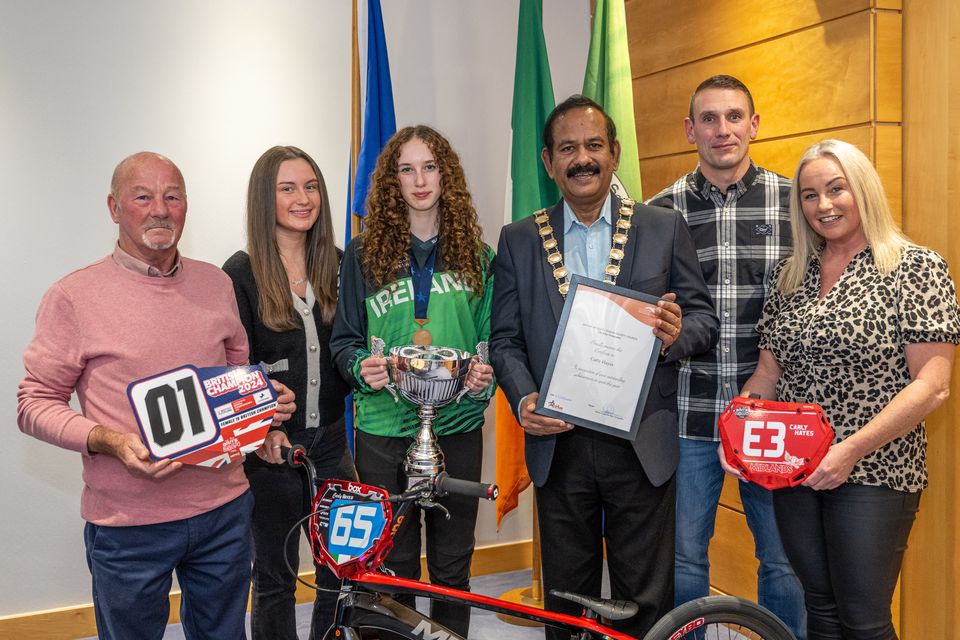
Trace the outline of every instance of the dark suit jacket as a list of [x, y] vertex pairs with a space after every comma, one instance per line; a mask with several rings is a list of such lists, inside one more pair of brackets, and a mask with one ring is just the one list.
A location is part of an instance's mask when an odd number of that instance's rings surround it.
[[[695, 247], [681, 215], [675, 211], [637, 204], [617, 285], [659, 297], [668, 292], [675, 292], [683, 314], [681, 334], [657, 367], [639, 429], [633, 445], [642, 467], [653, 484], [658, 487], [671, 477], [677, 466], [679, 455], [677, 405], [677, 359], [707, 351], [717, 342], [719, 322], [702, 275]], [[497, 255], [490, 342], [490, 355], [497, 379], [516, 414], [520, 398], [540, 389], [564, 302], [548, 264], [536, 224], [531, 216], [502, 228]], [[525, 435], [526, 463], [532, 480], [539, 487], [548, 479], [556, 437]], [[562, 200], [549, 211], [551, 226], [563, 252], [563, 205]], [[619, 201], [614, 195], [612, 210], [614, 224], [618, 215]]]

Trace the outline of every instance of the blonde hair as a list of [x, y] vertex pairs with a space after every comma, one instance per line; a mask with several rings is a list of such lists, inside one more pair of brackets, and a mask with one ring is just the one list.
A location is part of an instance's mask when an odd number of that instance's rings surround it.
[[880, 179], [870, 160], [855, 146], [839, 140], [828, 139], [814, 144], [807, 149], [801, 158], [794, 176], [789, 205], [791, 229], [794, 243], [793, 254], [788, 260], [776, 283], [777, 290], [785, 294], [791, 294], [800, 286], [811, 258], [816, 255], [824, 243], [824, 238], [811, 229], [803, 214], [799, 181], [804, 167], [813, 160], [826, 157], [834, 159], [840, 166], [858, 208], [862, 227], [868, 244], [871, 248], [877, 269], [883, 275], [889, 274], [898, 266], [904, 248], [913, 244], [896, 226]]

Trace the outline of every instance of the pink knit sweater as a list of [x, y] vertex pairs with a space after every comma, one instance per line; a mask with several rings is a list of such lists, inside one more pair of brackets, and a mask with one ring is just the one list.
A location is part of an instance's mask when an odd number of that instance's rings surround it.
[[[248, 487], [240, 461], [216, 470], [187, 466], [169, 478], [158, 481], [131, 475], [115, 457], [87, 453], [86, 442], [90, 429], [99, 424], [118, 431], [140, 432], [125, 392], [129, 382], [189, 363], [200, 367], [247, 364], [248, 346], [229, 277], [213, 265], [184, 258], [177, 274], [169, 278], [149, 277], [119, 266], [111, 255], [63, 278], [46, 291], [37, 314], [36, 333], [24, 355], [26, 375], [18, 389], [18, 425], [26, 434], [82, 454], [84, 487], [80, 515], [91, 523], [113, 526], [140, 525], [181, 519], [207, 512], [241, 495]], [[82, 412], [76, 412], [67, 404], [75, 389]]]

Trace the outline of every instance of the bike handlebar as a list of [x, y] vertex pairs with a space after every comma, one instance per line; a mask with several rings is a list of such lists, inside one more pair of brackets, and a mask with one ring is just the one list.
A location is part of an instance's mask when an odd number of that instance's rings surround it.
[[[498, 495], [498, 488], [496, 484], [477, 482], [450, 477], [444, 472], [439, 472], [430, 486], [421, 485], [419, 490], [415, 487], [399, 496], [390, 496], [390, 500], [403, 501], [424, 498], [427, 494], [432, 493], [439, 497], [450, 494], [489, 500], [494, 500]], [[289, 466], [296, 468], [303, 467], [306, 471], [312, 487], [315, 483], [316, 475], [314, 466], [302, 445], [297, 444], [290, 447], [281, 447], [280, 452]]]
[[434, 485], [436, 492], [440, 495], [452, 494], [479, 498], [489, 500], [494, 500], [498, 495], [498, 488], [496, 484], [490, 484], [454, 478], [447, 475], [446, 472], [441, 472], [437, 477]]
[[292, 467], [300, 467], [303, 463], [300, 454], [305, 455], [305, 448], [301, 445], [294, 445], [290, 447], [280, 446], [280, 455], [285, 459], [287, 464]]
[[296, 468], [303, 467], [306, 471], [311, 491], [316, 491], [316, 473], [315, 466], [306, 453], [305, 446], [296, 444], [290, 447], [280, 446], [280, 453], [286, 461], [289, 466]]

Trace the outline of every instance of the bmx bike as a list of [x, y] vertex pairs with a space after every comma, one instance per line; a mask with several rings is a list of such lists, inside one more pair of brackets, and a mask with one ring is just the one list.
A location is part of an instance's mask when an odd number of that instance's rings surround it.
[[[403, 494], [391, 495], [381, 488], [347, 480], [330, 480], [319, 486], [313, 465], [301, 446], [285, 450], [287, 464], [304, 469], [315, 496], [311, 512], [290, 531], [296, 533], [304, 520], [309, 520], [309, 537], [314, 558], [342, 579], [333, 626], [326, 633], [325, 640], [367, 640], [374, 638], [397, 636], [414, 640], [467, 640], [439, 623], [393, 598], [405, 594], [455, 603], [551, 625], [568, 631], [572, 640], [638, 640], [608, 626], [608, 622], [629, 618], [637, 612], [636, 602], [613, 600], [552, 590], [551, 594], [583, 606], [581, 616], [553, 612], [473, 593], [394, 576], [382, 564], [392, 548], [393, 537], [405, 521], [412, 504], [425, 509], [445, 509], [436, 501], [447, 493], [494, 500], [497, 486], [452, 478], [442, 471], [416, 481]], [[684, 604], [664, 615], [642, 640], [796, 640], [788, 628], [773, 614], [751, 601], [731, 596], [708, 596]], [[297, 578], [314, 589], [320, 588]]]

